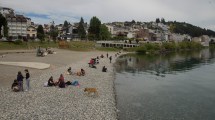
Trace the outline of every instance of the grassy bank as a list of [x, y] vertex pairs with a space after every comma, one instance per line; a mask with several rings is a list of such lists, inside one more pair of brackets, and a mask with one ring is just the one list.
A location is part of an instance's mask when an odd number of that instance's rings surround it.
[[[51, 47], [52, 48], [59, 48], [59, 46], [58, 42], [29, 42], [15, 41], [17, 42], [0, 42], [0, 50], [8, 50], [25, 49], [34, 49], [38, 47], [39, 46], [41, 46], [43, 48]], [[95, 48], [95, 43], [93, 42], [77, 41], [67, 42], [68, 47], [67, 47], [63, 49], [67, 49], [77, 51], [81, 51], [94, 50]]]
[[177, 43], [173, 42], [165, 42], [161, 44], [155, 43], [145, 43], [140, 45], [140, 46], [136, 48], [126, 49], [129, 51], [136, 51], [137, 53], [146, 54], [159, 54], [161, 53], [172, 52], [185, 50], [189, 50], [200, 49], [204, 47], [199, 43], [195, 42], [181, 42]]
[[24, 49], [34, 49], [38, 47], [39, 46], [43, 47], [44, 48], [48, 47], [52, 47], [54, 48], [59, 46], [55, 43], [53, 42], [42, 42], [44, 43], [38, 42], [24, 42], [18, 41], [16, 42], [0, 42], [0, 50], [9, 50]]
[[[18, 41], [14, 42], [0, 42], [0, 50], [11, 50], [28, 49], [34, 49], [38, 47], [39, 46], [41, 46], [43, 48], [51, 47], [52, 48], [59, 48], [59, 46], [58, 42], [54, 43], [56, 42], [27, 42]], [[121, 49], [115, 48], [104, 48], [96, 47], [96, 42], [90, 41], [70, 41], [72, 42], [68, 42], [64, 43], [67, 45], [63, 48], [62, 46], [62, 49], [66, 49], [74, 51], [91, 51], [95, 50], [104, 51], [118, 51]]]

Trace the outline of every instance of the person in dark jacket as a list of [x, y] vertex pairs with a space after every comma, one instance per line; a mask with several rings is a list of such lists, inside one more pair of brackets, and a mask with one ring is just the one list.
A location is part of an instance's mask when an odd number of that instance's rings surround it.
[[48, 81], [48, 86], [55, 86], [55, 82], [53, 81], [53, 77], [51, 76]]
[[108, 53], [106, 55], [108, 59], [109, 54], [108, 56]]
[[110, 64], [112, 60], [112, 56], [109, 57], [110, 62]]
[[30, 75], [28, 69], [25, 69], [26, 75], [26, 91], [30, 90]]
[[23, 78], [24, 78], [21, 72], [19, 71], [17, 75], [17, 79], [20, 92], [21, 91], [23, 91]]

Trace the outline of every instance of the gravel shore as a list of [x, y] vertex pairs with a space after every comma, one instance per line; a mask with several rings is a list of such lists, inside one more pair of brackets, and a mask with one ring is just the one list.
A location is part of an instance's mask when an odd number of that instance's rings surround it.
[[[12, 92], [10, 87], [1, 87], [0, 92], [0, 115], [1, 113], [0, 119], [6, 120], [11, 119], [17, 120], [24, 119], [40, 119], [44, 120], [48, 119], [77, 120], [113, 120], [117, 119], [116, 106], [114, 90], [114, 75], [113, 64], [115, 61], [114, 53], [111, 53], [113, 59], [111, 64], [106, 57], [101, 59], [100, 60], [97, 69], [89, 68], [88, 63], [91, 57], [97, 57], [95, 56], [88, 56], [81, 60], [65, 66], [50, 69], [45, 71], [45, 73], [39, 75], [31, 78], [31, 90], [27, 92]], [[64, 74], [65, 81], [74, 81], [76, 80], [80, 83], [80, 87], [70, 86], [65, 88], [53, 87], [43, 87], [45, 82], [47, 82], [50, 76], [53, 76], [54, 80], [56, 80], [59, 78], [60, 74]], [[65, 73], [68, 67], [72, 67], [72, 71], [79, 71], [82, 67], [86, 72], [86, 76], [66, 75]], [[84, 88], [88, 87], [97, 88], [99, 96], [89, 96], [84, 93]], [[102, 68], [104, 65], [108, 68], [108, 72], [101, 72]]]

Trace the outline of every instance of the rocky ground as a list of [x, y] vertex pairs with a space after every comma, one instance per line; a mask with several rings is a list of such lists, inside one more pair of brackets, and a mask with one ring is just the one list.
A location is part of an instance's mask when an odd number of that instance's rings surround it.
[[[90, 58], [96, 56], [91, 56], [92, 54], [87, 55], [83, 58], [74, 62], [68, 65], [63, 65], [49, 69], [44, 72], [40, 72], [31, 78], [31, 90], [27, 92], [12, 92], [9, 86], [5, 87], [6, 86], [1, 87], [0, 92], [0, 119], [12, 119], [16, 120], [21, 119], [50, 119], [89, 120], [110, 120], [117, 119], [116, 108], [115, 96], [114, 91], [114, 81], [113, 64], [112, 64], [115, 60], [114, 53], [111, 53], [113, 57], [113, 61], [111, 64], [107, 58], [100, 59], [100, 63], [97, 65], [97, 69], [89, 68], [88, 63]], [[56, 81], [59, 78], [60, 74], [64, 74], [65, 81], [73, 81], [77, 80], [80, 84], [80, 87], [70, 86], [65, 88], [53, 87], [44, 87], [44, 83], [48, 80], [50, 76], [53, 76]], [[73, 71], [77, 71], [82, 68], [86, 70], [86, 75], [81, 77], [74, 75], [66, 75], [65, 73], [68, 67], [71, 66]], [[88, 87], [92, 87], [97, 89], [99, 94], [98, 96], [91, 95], [89, 96], [84, 92], [84, 88]], [[108, 72], [101, 72], [102, 68], [104, 65], [108, 68]], [[81, 56], [76, 56], [77, 59]]]

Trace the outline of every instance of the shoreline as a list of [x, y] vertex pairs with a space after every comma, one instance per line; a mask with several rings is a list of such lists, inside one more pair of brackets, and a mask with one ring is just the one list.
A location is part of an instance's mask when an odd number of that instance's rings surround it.
[[[31, 85], [32, 89], [27, 92], [20, 92], [16, 93], [11, 91], [9, 87], [0, 89], [0, 95], [3, 99], [0, 100], [0, 108], [2, 109], [0, 112], [1, 116], [0, 119], [63, 119], [109, 119], [114, 120], [118, 119], [118, 117], [116, 105], [117, 105], [116, 100], [115, 86], [114, 79], [115, 81], [114, 66], [115, 60], [118, 59], [114, 55], [115, 52], [110, 53], [113, 58], [111, 65], [106, 57], [100, 59], [97, 69], [89, 68], [88, 65], [89, 57], [85, 58], [81, 60], [65, 66], [60, 67], [56, 69], [51, 69], [46, 71], [42, 74], [31, 79]], [[78, 80], [80, 84], [80, 87], [68, 86], [67, 88], [49, 87], [43, 87], [43, 83], [47, 81], [50, 76], [53, 76], [55, 81], [59, 77], [60, 73], [65, 73], [65, 72], [70, 65], [73, 71], [77, 71], [81, 68], [85, 69], [86, 73], [86, 76], [78, 76], [64, 75], [65, 81], [69, 80], [71, 81]], [[96, 87], [99, 93], [99, 97], [88, 97], [82, 90], [87, 87]], [[104, 64], [108, 68], [108, 72], [106, 73], [101, 72], [101, 69]], [[50, 113], [50, 111], [53, 112], [55, 113]], [[94, 55], [90, 57], [95, 57]]]

